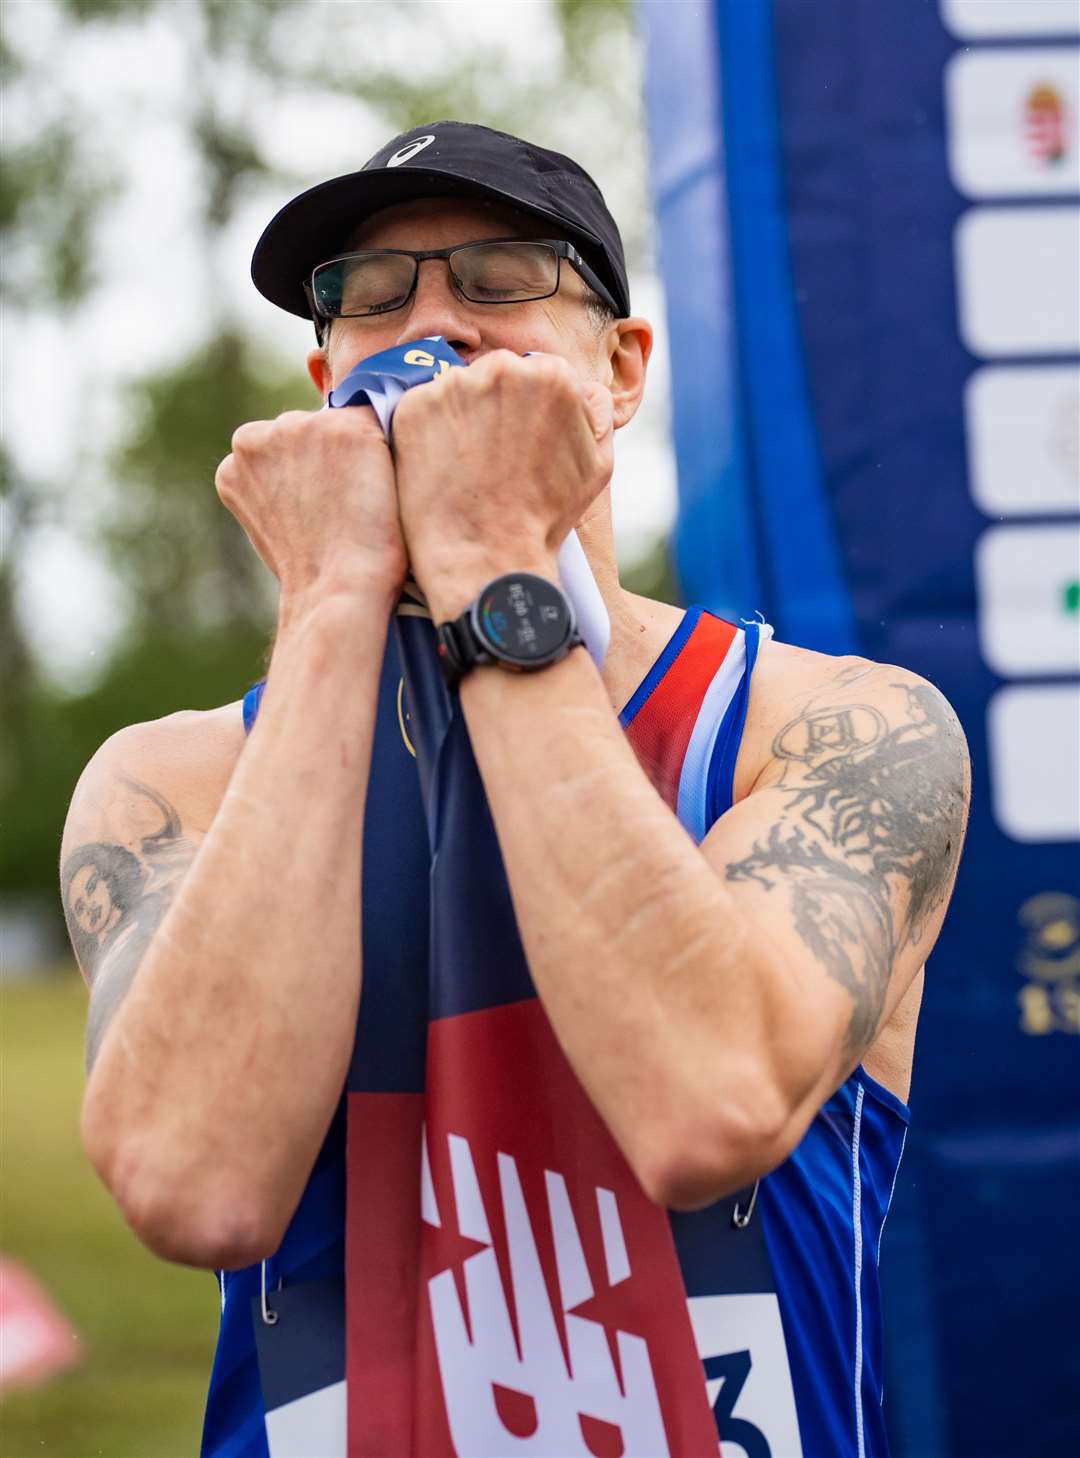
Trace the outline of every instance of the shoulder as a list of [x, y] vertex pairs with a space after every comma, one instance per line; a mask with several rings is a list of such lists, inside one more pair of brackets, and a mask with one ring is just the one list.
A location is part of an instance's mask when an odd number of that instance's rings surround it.
[[942, 771], [963, 782], [963, 794], [967, 795], [967, 747], [962, 728], [946, 698], [932, 683], [909, 669], [856, 656], [827, 655], [772, 640], [763, 645], [754, 671], [736, 789], [737, 800], [799, 767], [839, 756], [861, 759], [875, 750], [875, 759], [884, 754], [899, 765], [925, 757], [911, 752], [915, 743], [932, 746]]
[[160, 801], [182, 808], [186, 822], [205, 831], [215, 815], [245, 741], [241, 703], [237, 702], [206, 711], [180, 711], [156, 720], [130, 725], [111, 735], [94, 754], [79, 779], [71, 803], [64, 838], [65, 851], [90, 835], [123, 837], [130, 815], [131, 787], [147, 787]]

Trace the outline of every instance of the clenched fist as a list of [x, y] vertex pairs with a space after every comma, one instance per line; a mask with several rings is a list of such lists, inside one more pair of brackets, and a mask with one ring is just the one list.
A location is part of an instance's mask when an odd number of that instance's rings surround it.
[[280, 582], [283, 613], [325, 596], [379, 593], [392, 601], [405, 578], [406, 552], [399, 518], [393, 462], [378, 421], [369, 407], [309, 412], [290, 411], [272, 420], [241, 425], [232, 438], [232, 450], [217, 469], [216, 484], [222, 502], [240, 522], [258, 554]]
[[428, 596], [436, 620], [458, 613], [489, 577], [508, 570], [537, 570], [553, 576], [557, 548], [611, 478], [613, 460], [611, 393], [598, 383], [583, 383], [565, 360], [553, 355], [517, 356], [507, 351], [492, 351], [465, 369], [455, 369], [404, 396], [396, 410], [392, 432], [401, 518], [413, 571]]

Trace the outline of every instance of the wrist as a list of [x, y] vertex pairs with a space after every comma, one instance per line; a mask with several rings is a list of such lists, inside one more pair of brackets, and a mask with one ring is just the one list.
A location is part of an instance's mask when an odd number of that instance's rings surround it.
[[417, 570], [417, 579], [423, 589], [434, 623], [439, 624], [455, 619], [475, 600], [485, 586], [494, 579], [512, 572], [527, 572], [544, 578], [558, 585], [560, 581], [556, 556], [542, 548], [507, 549], [499, 553], [462, 551], [438, 564], [429, 564], [423, 572]]
[[303, 588], [287, 591], [283, 588], [279, 599], [278, 636], [302, 630], [310, 626], [333, 625], [340, 631], [347, 631], [351, 624], [370, 628], [373, 622], [387, 622], [400, 596], [400, 584], [391, 584], [383, 580], [373, 578], [348, 581], [318, 581]]

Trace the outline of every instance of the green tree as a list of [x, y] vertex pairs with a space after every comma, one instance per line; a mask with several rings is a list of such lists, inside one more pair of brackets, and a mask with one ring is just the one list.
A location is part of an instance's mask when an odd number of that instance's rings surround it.
[[[204, 290], [192, 304], [203, 324], [196, 346], [124, 387], [121, 435], [100, 445], [93, 468], [108, 484], [93, 528], [95, 540], [130, 601], [130, 617], [98, 684], [75, 698], [56, 689], [35, 664], [19, 631], [13, 604], [13, 553], [0, 575], [0, 628], [11, 629], [7, 667], [13, 684], [0, 723], [13, 749], [0, 760], [0, 788], [7, 802], [0, 874], [11, 889], [51, 888], [65, 803], [81, 767], [99, 743], [120, 726], [184, 707], [204, 707], [234, 699], [259, 672], [273, 617], [273, 583], [214, 492], [213, 475], [237, 424], [316, 404], [310, 384], [298, 369], [266, 355], [243, 332], [223, 262], [226, 238], [251, 196], [269, 185], [283, 197], [311, 178], [281, 176], [267, 148], [266, 97], [302, 93], [348, 101], [375, 139], [423, 122], [454, 115], [521, 132], [575, 155], [621, 190], [617, 211], [644, 216], [637, 68], [629, 0], [550, 0], [556, 46], [534, 64], [509, 66], [505, 48], [482, 36], [461, 43], [459, 7], [452, 4], [313, 3], [303, 0], [34, 0], [60, 15], [72, 36], [130, 35], [163, 20], [187, 81], [181, 121], [198, 172], [200, 205], [187, 246], [199, 249]], [[121, 157], [95, 142], [100, 119], [52, 86], [52, 55], [20, 56], [9, 42], [1, 53], [9, 99], [29, 115], [48, 96], [43, 122], [7, 148], [0, 212], [11, 282], [6, 308], [75, 310], [97, 283], [96, 229], [106, 209], [120, 196]], [[38, 480], [17, 486], [16, 529], [24, 541], [41, 513], [58, 512], [59, 487]], [[641, 563], [632, 585], [666, 592], [667, 558], [661, 545]], [[631, 259], [643, 259], [644, 227], [626, 238]]]

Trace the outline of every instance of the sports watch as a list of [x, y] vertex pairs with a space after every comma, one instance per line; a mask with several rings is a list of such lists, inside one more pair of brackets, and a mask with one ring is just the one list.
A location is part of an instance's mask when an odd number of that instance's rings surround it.
[[542, 576], [523, 572], [506, 574], [491, 580], [459, 617], [436, 628], [438, 658], [448, 687], [455, 690], [463, 677], [477, 665], [495, 664], [511, 671], [534, 671], [558, 662], [583, 641], [571, 602], [558, 586]]

